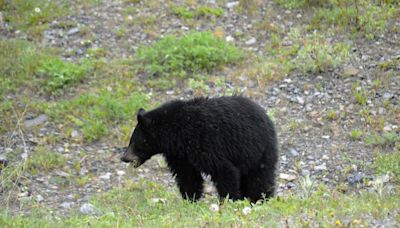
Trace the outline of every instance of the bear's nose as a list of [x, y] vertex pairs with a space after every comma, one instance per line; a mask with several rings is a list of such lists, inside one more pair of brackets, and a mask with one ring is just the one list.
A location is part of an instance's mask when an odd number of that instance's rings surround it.
[[129, 159], [127, 156], [123, 156], [119, 159], [123, 162], [127, 162], [126, 163], [132, 162], [132, 159]]

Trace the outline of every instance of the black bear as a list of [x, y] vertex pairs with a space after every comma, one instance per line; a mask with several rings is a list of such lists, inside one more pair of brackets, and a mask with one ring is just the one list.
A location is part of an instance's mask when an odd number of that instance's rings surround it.
[[206, 98], [197, 98], [186, 101], [175, 101], [169, 102], [151, 111], [140, 109], [137, 115], [137, 125], [133, 132], [127, 149], [120, 159], [125, 162], [132, 162], [134, 167], [138, 167], [155, 154], [163, 154], [171, 171], [175, 176], [178, 186], [183, 198], [195, 201], [201, 197], [203, 189], [203, 181], [201, 173], [210, 175], [221, 198], [229, 197], [234, 200], [247, 198], [254, 202], [261, 199], [273, 196], [275, 188], [275, 173], [278, 159], [277, 136], [272, 122], [261, 107], [249, 99], [241, 96]]

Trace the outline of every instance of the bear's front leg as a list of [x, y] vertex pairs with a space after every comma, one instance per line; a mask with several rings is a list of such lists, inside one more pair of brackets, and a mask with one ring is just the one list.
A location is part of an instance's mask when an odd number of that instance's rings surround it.
[[175, 177], [177, 183], [181, 194], [183, 198], [192, 201], [196, 201], [202, 196], [203, 188], [203, 183], [204, 181], [202, 177], [200, 172], [195, 169], [189, 162], [181, 160], [175, 157], [166, 157], [166, 159], [171, 171]]
[[228, 162], [220, 165], [214, 174], [211, 175], [213, 181], [216, 186], [220, 199], [224, 199], [228, 196], [230, 199], [234, 200], [238, 200], [243, 199], [240, 190], [240, 171], [232, 164]]

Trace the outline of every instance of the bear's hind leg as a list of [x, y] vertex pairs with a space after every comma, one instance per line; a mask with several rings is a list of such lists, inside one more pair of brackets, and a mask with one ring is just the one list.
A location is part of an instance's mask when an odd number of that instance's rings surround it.
[[196, 201], [202, 196], [203, 188], [203, 184], [204, 180], [203, 179], [200, 172], [197, 171], [191, 164], [186, 161], [183, 161], [176, 158], [167, 158], [167, 162], [169, 166], [171, 171], [175, 177], [178, 186], [181, 194], [183, 198], [192, 201]]
[[224, 163], [226, 164], [222, 164], [214, 174], [211, 174], [212, 178], [213, 181], [216, 186], [220, 199], [226, 198], [227, 196], [231, 199], [233, 200], [237, 200], [242, 199], [242, 196], [240, 190], [240, 173], [238, 169], [236, 167], [229, 163]]
[[259, 168], [261, 169], [256, 169], [251, 172], [248, 173], [248, 175], [244, 176], [243, 179], [246, 179], [245, 193], [244, 197], [248, 198], [250, 201], [254, 203], [261, 199], [265, 199], [269, 198], [273, 196], [275, 191], [275, 177], [274, 172], [265, 168]]

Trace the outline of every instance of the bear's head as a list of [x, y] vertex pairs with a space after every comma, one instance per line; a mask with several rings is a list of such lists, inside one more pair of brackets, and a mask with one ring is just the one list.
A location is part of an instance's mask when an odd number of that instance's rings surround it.
[[129, 146], [121, 157], [121, 161], [129, 163], [132, 163], [135, 168], [139, 167], [141, 165], [155, 154], [154, 142], [151, 132], [151, 120], [145, 116], [145, 109], [140, 109], [137, 115], [137, 125], [134, 130], [130, 139]]

